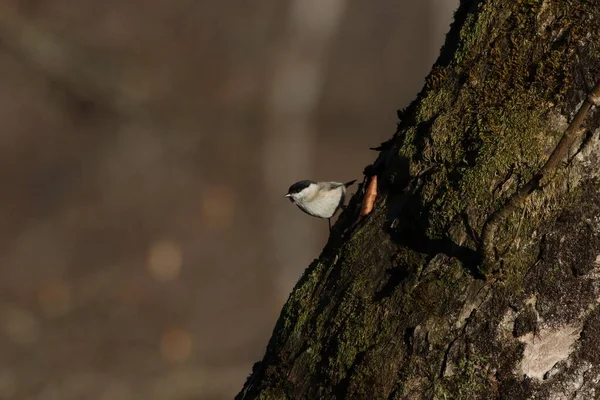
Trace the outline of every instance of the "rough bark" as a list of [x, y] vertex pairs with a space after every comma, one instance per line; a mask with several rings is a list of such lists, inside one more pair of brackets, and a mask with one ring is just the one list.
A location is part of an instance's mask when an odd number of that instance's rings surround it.
[[600, 113], [594, 107], [582, 125], [587, 131], [573, 145], [554, 175], [529, 195], [523, 205], [498, 224], [493, 241], [502, 275], [490, 280], [480, 274], [479, 236], [487, 219], [541, 170], [600, 73], [600, 5], [597, 0], [566, 1], [562, 0], [462, 0], [445, 45], [418, 98], [402, 113], [396, 134], [383, 146], [376, 162], [364, 170], [367, 176], [378, 175], [379, 191], [374, 210], [366, 217], [358, 218], [364, 183], [342, 216], [321, 255], [306, 270], [283, 309], [263, 360], [256, 365], [237, 399], [300, 399], [563, 398], [591, 399], [600, 397], [600, 296]]

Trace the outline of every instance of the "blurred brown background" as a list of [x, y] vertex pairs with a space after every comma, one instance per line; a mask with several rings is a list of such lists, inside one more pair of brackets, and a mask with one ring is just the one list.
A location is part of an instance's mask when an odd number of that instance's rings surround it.
[[0, 6], [0, 399], [37, 399], [44, 400], [229, 399], [239, 391], [254, 362], [261, 358], [280, 309], [297, 279], [326, 242], [328, 222], [308, 217], [282, 198], [291, 183], [303, 179], [348, 181], [357, 178], [376, 155], [368, 149], [394, 134], [397, 108], [405, 107], [418, 91], [443, 42], [457, 0], [386, 0], [373, 3], [359, 0], [172, 1], [148, 0], [4, 0]]

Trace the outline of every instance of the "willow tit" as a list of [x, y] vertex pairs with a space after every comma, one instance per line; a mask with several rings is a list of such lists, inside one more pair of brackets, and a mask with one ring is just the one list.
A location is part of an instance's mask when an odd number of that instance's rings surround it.
[[331, 230], [331, 223], [330, 218], [336, 213], [339, 208], [343, 207], [345, 197], [346, 189], [356, 181], [354, 180], [346, 183], [332, 182], [316, 182], [308, 180], [303, 180], [292, 185], [289, 189], [285, 197], [298, 206], [304, 212], [312, 216], [320, 218], [327, 218], [329, 222], [329, 227]]

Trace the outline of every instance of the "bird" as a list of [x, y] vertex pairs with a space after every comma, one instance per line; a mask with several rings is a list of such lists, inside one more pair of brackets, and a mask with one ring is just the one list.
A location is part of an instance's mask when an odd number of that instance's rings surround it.
[[287, 198], [304, 212], [315, 217], [328, 219], [329, 227], [331, 231], [331, 218], [339, 209], [343, 207], [347, 188], [357, 180], [353, 180], [345, 183], [335, 182], [317, 182], [310, 180], [303, 180], [293, 184], [289, 187], [288, 192], [285, 196]]

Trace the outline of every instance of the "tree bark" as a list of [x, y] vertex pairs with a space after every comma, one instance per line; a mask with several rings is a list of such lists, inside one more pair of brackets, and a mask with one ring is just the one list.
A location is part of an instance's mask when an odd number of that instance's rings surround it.
[[[600, 3], [596, 0], [567, 1], [559, 0], [462, 0], [443, 50], [417, 99], [401, 113], [396, 135], [381, 146], [378, 160], [365, 169], [366, 179], [341, 217], [321, 255], [306, 270], [283, 309], [263, 360], [256, 365], [237, 399], [379, 399], [600, 398], [600, 250], [600, 113], [593, 106], [561, 165], [525, 196], [525, 200], [494, 227], [495, 275], [481, 275], [480, 236], [486, 221], [540, 172], [600, 75]], [[375, 174], [379, 183], [376, 205], [370, 215], [359, 217], [365, 186]]]

